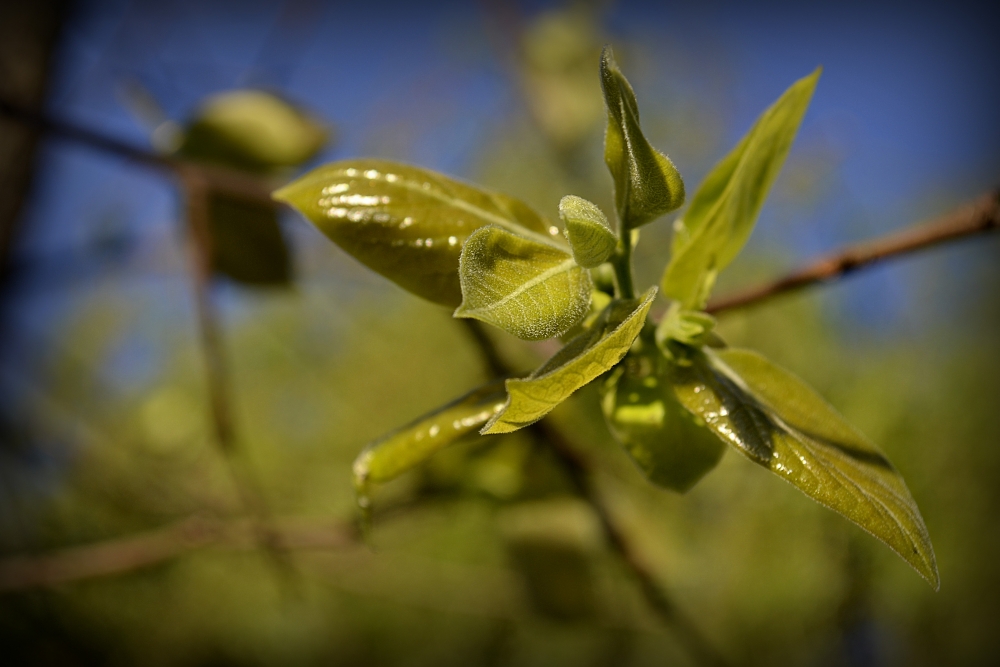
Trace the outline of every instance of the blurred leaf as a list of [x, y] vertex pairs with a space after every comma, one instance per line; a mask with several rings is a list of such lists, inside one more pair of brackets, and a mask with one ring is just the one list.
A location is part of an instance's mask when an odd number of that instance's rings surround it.
[[651, 482], [684, 493], [717, 465], [725, 450], [725, 444], [708, 429], [702, 419], [693, 415], [679, 403], [672, 387], [673, 363], [664, 357], [657, 347], [648, 346], [641, 351], [631, 351], [601, 385], [602, 405], [608, 428]]
[[617, 243], [617, 239], [602, 211], [594, 204], [580, 197], [573, 195], [567, 195], [562, 198], [559, 205], [560, 216], [566, 228], [566, 233], [570, 243], [574, 258], [579, 265], [586, 268], [592, 268], [604, 263], [613, 252]]
[[590, 304], [592, 284], [588, 270], [579, 267], [568, 252], [544, 239], [538, 240], [518, 235], [496, 226], [489, 226], [478, 230], [471, 235], [462, 249], [459, 271], [463, 300], [453, 316], [478, 319], [503, 329], [525, 340], [541, 340], [562, 334], [584, 317]]
[[671, 161], [648, 143], [641, 130], [636, 99], [631, 86], [617, 66], [610, 47], [605, 47], [601, 61], [601, 80], [608, 113], [608, 122], [605, 140], [605, 160], [614, 180], [616, 206], [621, 227], [626, 230], [641, 226], [682, 205], [685, 197], [683, 180]]
[[486, 225], [494, 225], [551, 243], [559, 230], [523, 203], [505, 195], [475, 188], [428, 170], [382, 160], [364, 159], [333, 163], [317, 168], [274, 193], [274, 198], [292, 205], [343, 249], [368, 267], [409, 291], [430, 301], [452, 307], [458, 306], [462, 300], [458, 269], [462, 246], [473, 231]]
[[812, 74], [796, 82], [770, 107], [758, 119], [752, 128], [733, 150], [716, 165], [700, 186], [683, 218], [676, 221], [671, 260], [664, 274], [661, 285], [665, 294], [681, 302], [685, 308], [700, 309], [706, 302], [716, 276], [740, 251], [749, 237], [771, 186], [785, 160], [810, 101], [821, 71], [818, 67]]
[[933, 550], [923, 519], [903, 480], [879, 449], [850, 425], [814, 391], [795, 376], [769, 362], [759, 354], [745, 350], [731, 349], [717, 352], [692, 352], [691, 364], [675, 374], [675, 390], [681, 403], [702, 420], [720, 437], [755, 462], [771, 470], [821, 504], [841, 514], [887, 544], [925, 578], [936, 590], [940, 584]]
[[482, 434], [512, 432], [536, 422], [576, 391], [613, 367], [622, 359], [642, 329], [647, 314], [658, 290], [653, 286], [639, 299], [614, 301], [604, 312], [600, 320], [591, 328], [575, 338], [525, 379], [507, 379], [506, 384], [508, 398], [506, 404], [481, 430]]
[[233, 168], [256, 172], [266, 172], [277, 168], [297, 166], [314, 156], [327, 142], [328, 131], [317, 121], [289, 103], [271, 94], [256, 90], [234, 90], [210, 97], [202, 106], [193, 120], [185, 130], [179, 153], [186, 158], [225, 165]]
[[522, 503], [506, 508], [499, 514], [498, 519], [512, 564], [523, 576], [532, 605], [540, 613], [559, 620], [578, 620], [593, 616], [596, 610], [596, 595], [593, 571], [593, 560], [601, 545], [600, 527], [592, 509], [580, 500], [563, 498]]
[[367, 445], [354, 462], [353, 469], [356, 488], [362, 489], [371, 483], [379, 483], [388, 481], [428, 459], [431, 455], [481, 426], [504, 405], [504, 389], [502, 379], [476, 389], [462, 397], [423, 416], [401, 428]]
[[288, 285], [292, 279], [292, 259], [279, 225], [276, 209], [270, 206], [232, 196], [212, 193], [209, 198], [209, 225], [212, 241], [212, 269], [241, 283], [259, 286], [273, 285], [277, 286]]

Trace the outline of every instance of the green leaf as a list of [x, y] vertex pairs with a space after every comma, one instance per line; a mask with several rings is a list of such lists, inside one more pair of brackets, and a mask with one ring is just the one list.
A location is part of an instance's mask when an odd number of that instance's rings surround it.
[[309, 115], [278, 97], [258, 90], [234, 90], [210, 97], [198, 111], [196, 116], [186, 129], [179, 154], [189, 159], [215, 163], [246, 171], [265, 172], [279, 168], [297, 166], [314, 156], [327, 143], [328, 135], [326, 128]]
[[601, 319], [588, 330], [580, 334], [525, 379], [507, 379], [506, 384], [508, 399], [503, 408], [481, 430], [482, 434], [512, 432], [536, 422], [576, 391], [615, 366], [625, 355], [641, 331], [647, 314], [657, 292], [653, 286], [640, 299], [616, 300], [603, 312]]
[[290, 253], [280, 229], [275, 209], [271, 206], [233, 196], [212, 193], [209, 198], [209, 229], [211, 236], [212, 270], [243, 284], [260, 287], [267, 286], [288, 286], [292, 278], [292, 263]]
[[661, 284], [665, 294], [681, 302], [687, 309], [701, 309], [705, 304], [717, 273], [727, 266], [740, 251], [749, 237], [771, 186], [781, 169], [810, 101], [821, 71], [819, 68], [810, 75], [796, 82], [770, 107], [762, 114], [748, 133], [731, 152], [716, 165], [696, 192], [686, 213], [676, 222], [671, 261], [666, 270]]
[[661, 319], [656, 332], [656, 339], [659, 345], [669, 350], [669, 341], [676, 341], [686, 345], [700, 346], [711, 341], [716, 321], [714, 317], [704, 312], [681, 309], [679, 302], [674, 302]]
[[463, 299], [453, 316], [478, 319], [503, 329], [525, 340], [540, 340], [559, 335], [568, 330], [586, 315], [590, 303], [592, 284], [589, 272], [579, 266], [568, 252], [546, 240], [537, 240], [515, 234], [495, 225], [477, 230], [469, 237], [461, 253], [459, 273]]
[[602, 211], [594, 204], [583, 198], [573, 195], [567, 195], [562, 198], [559, 205], [560, 217], [564, 223], [574, 258], [579, 265], [586, 268], [593, 268], [605, 262], [615, 250], [617, 239]]
[[334, 163], [319, 167], [274, 193], [274, 198], [294, 206], [327, 236], [363, 264], [409, 291], [433, 302], [456, 308], [462, 300], [458, 271], [461, 249], [469, 235], [483, 226], [494, 225], [549, 243], [563, 244], [558, 237], [559, 230], [522, 202], [504, 195], [472, 187], [431, 171], [383, 160], [363, 159]]
[[610, 47], [605, 47], [601, 60], [601, 81], [608, 113], [608, 122], [605, 140], [605, 161], [614, 180], [616, 206], [620, 223], [625, 231], [641, 226], [682, 205], [685, 197], [683, 180], [671, 161], [649, 144], [641, 130], [637, 103], [633, 89], [618, 67]]
[[388, 481], [428, 459], [433, 454], [465, 435], [479, 428], [504, 406], [505, 394], [502, 380], [498, 380], [475, 390], [446, 405], [420, 417], [409, 424], [367, 445], [355, 460], [353, 467], [355, 486], [363, 490], [368, 484]]
[[718, 435], [756, 463], [767, 468], [821, 504], [836, 511], [887, 544], [922, 575], [936, 590], [940, 584], [933, 550], [924, 521], [901, 476], [881, 452], [800, 379], [749, 350], [728, 349], [716, 352], [691, 352], [691, 364], [674, 378], [678, 400]]
[[708, 429], [702, 419], [693, 415], [679, 403], [673, 389], [672, 376], [676, 371], [673, 363], [664, 357], [656, 347], [648, 346], [640, 351], [631, 351], [601, 385], [602, 407], [609, 429], [650, 481], [679, 492], [685, 492], [717, 465], [725, 450], [725, 445]]

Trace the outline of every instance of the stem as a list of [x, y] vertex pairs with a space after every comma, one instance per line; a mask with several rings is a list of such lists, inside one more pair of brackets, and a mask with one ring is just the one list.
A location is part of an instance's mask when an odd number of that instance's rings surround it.
[[615, 273], [618, 290], [618, 297], [624, 299], [635, 299], [635, 292], [632, 271], [632, 235], [630, 230], [622, 229], [619, 238], [619, 243], [611, 261]]

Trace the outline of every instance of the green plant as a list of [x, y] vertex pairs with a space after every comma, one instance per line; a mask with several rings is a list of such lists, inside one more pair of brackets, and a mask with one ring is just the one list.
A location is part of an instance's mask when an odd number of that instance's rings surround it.
[[[367, 446], [355, 462], [355, 479], [361, 510], [368, 512], [370, 485], [388, 481], [474, 430], [484, 435], [509, 433], [535, 423], [584, 385], [598, 380], [607, 426], [651, 482], [680, 492], [689, 489], [718, 463], [726, 443], [886, 543], [936, 588], [940, 585], [933, 551], [924, 522], [904, 482], [880, 450], [799, 379], [752, 351], [728, 348], [714, 330], [714, 319], [704, 311], [717, 275], [736, 257], [748, 239], [768, 192], [787, 155], [820, 75], [819, 70], [793, 84], [758, 120], [737, 146], [712, 169], [674, 225], [671, 255], [660, 284], [638, 293], [633, 284], [631, 257], [641, 227], [684, 205], [684, 181], [669, 159], [644, 139], [634, 92], [606, 48], [600, 70], [608, 118], [604, 157], [614, 181], [617, 233], [597, 206], [571, 194], [559, 202], [563, 231], [514, 198], [473, 187], [423, 169], [380, 160], [354, 160], [322, 166], [276, 192], [275, 198], [293, 205], [341, 247], [370, 268], [420, 297], [454, 308], [454, 317], [479, 319], [529, 341], [561, 336], [566, 345], [529, 375], [486, 385]], [[658, 292], [671, 301], [658, 323], [649, 312]]]

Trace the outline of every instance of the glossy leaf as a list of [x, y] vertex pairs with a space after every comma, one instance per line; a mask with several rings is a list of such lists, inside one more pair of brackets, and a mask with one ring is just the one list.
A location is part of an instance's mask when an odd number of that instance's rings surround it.
[[567, 195], [562, 198], [559, 205], [560, 216], [564, 224], [574, 258], [579, 265], [586, 268], [593, 268], [605, 262], [614, 251], [617, 244], [617, 238], [611, 228], [605, 215], [597, 206], [585, 199], [574, 195]]
[[676, 222], [671, 261], [663, 277], [662, 287], [665, 294], [681, 302], [685, 308], [700, 309], [706, 303], [716, 274], [728, 265], [740, 251], [751, 233], [767, 195], [785, 160], [810, 101], [820, 73], [819, 68], [810, 75], [796, 82], [770, 107], [761, 115], [748, 133], [730, 153], [713, 168], [695, 194], [683, 218]]
[[684, 184], [680, 174], [669, 159], [650, 145], [641, 130], [637, 103], [633, 89], [618, 67], [610, 47], [605, 47], [601, 60], [601, 82], [608, 113], [608, 122], [605, 139], [605, 161], [614, 180], [616, 208], [619, 216], [619, 223], [627, 230], [641, 226], [672, 210], [679, 208], [684, 202]]
[[615, 366], [625, 355], [641, 331], [657, 290], [654, 286], [639, 299], [614, 301], [603, 313], [601, 319], [588, 330], [580, 334], [525, 379], [507, 379], [506, 384], [508, 399], [501, 411], [490, 420], [480, 432], [484, 434], [512, 432], [538, 421], [573, 393]]
[[818, 502], [849, 519], [885, 543], [919, 572], [935, 589], [940, 585], [933, 550], [924, 521], [901, 476], [877, 447], [844, 420], [830, 405], [798, 378], [751, 351], [730, 349], [716, 352], [692, 352], [691, 364], [675, 377], [675, 390], [681, 403], [708, 425], [717, 435], [759, 465], [764, 466]]
[[725, 444], [707, 427], [702, 419], [693, 415], [678, 402], [672, 386], [673, 364], [661, 354], [658, 348], [648, 346], [640, 351], [631, 351], [601, 385], [602, 408], [610, 431], [650, 481], [679, 492], [686, 492], [717, 465], [725, 450]]
[[590, 302], [592, 284], [589, 272], [578, 265], [568, 251], [549, 242], [515, 234], [496, 226], [489, 226], [476, 231], [469, 237], [461, 253], [459, 273], [463, 298], [462, 303], [454, 313], [455, 317], [475, 318], [503, 329], [525, 340], [541, 340], [559, 335], [568, 330], [586, 315]]
[[354, 462], [353, 469], [356, 488], [362, 489], [372, 483], [386, 482], [428, 459], [431, 455], [465, 435], [481, 427], [504, 405], [505, 395], [502, 380], [481, 387], [458, 399], [419, 418], [407, 425], [367, 445]]
[[185, 130], [179, 153], [186, 158], [225, 165], [233, 168], [257, 172], [265, 172], [280, 168], [297, 166], [314, 156], [328, 140], [327, 130], [315, 119], [277, 96], [257, 90], [235, 90], [212, 96], [204, 103], [193, 120]]
[[327, 236], [363, 264], [409, 291], [433, 302], [456, 308], [462, 300], [458, 271], [461, 249], [469, 235], [483, 226], [494, 225], [525, 236], [561, 246], [558, 230], [524, 203], [505, 195], [475, 188], [432, 171], [382, 160], [364, 159], [334, 163], [319, 167], [274, 193], [274, 197], [295, 207]]

